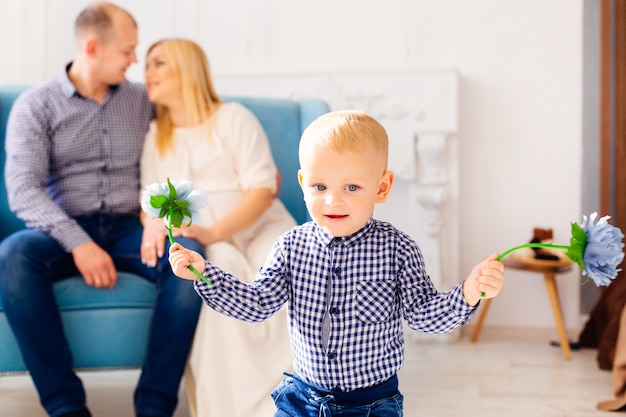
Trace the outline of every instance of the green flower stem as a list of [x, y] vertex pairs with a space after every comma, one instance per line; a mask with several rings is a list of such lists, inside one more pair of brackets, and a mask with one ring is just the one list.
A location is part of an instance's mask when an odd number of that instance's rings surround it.
[[[212, 281], [210, 280], [198, 271], [193, 265], [189, 265], [188, 267], [194, 274], [208, 285], [212, 285]], [[170, 244], [174, 244], [174, 240], [172, 232], [172, 217], [173, 209], [170, 209], [170, 214], [168, 218], [169, 227], [166, 227], [168, 234]]]
[[[519, 249], [526, 248], [543, 248], [564, 249], [568, 249], [571, 247], [567, 245], [558, 245], [550, 243], [529, 243], [520, 245], [507, 250], [498, 256], [496, 260], [500, 261], [510, 253]], [[480, 296], [483, 297], [485, 296], [485, 292], [481, 292]]]
[[571, 247], [567, 245], [558, 245], [550, 243], [529, 243], [521, 245], [512, 248], [504, 252], [495, 259], [499, 261], [501, 260], [510, 253], [516, 250], [524, 248], [545, 248], [564, 249], [568, 249]]

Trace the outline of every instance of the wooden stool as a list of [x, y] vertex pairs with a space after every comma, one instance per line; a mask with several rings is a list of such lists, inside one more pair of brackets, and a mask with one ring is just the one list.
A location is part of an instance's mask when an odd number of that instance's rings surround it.
[[[549, 299], [551, 304], [555, 321], [564, 358], [569, 360], [571, 356], [570, 344], [565, 327], [555, 279], [555, 274], [566, 272], [571, 270], [573, 263], [565, 263], [558, 261], [553, 262], [549, 261], [543, 261], [531, 264], [523, 263], [507, 259], [503, 259], [504, 267], [532, 272], [538, 272], [543, 274]], [[481, 301], [481, 309], [471, 336], [471, 341], [476, 342], [478, 338], [492, 299], [486, 299]]]

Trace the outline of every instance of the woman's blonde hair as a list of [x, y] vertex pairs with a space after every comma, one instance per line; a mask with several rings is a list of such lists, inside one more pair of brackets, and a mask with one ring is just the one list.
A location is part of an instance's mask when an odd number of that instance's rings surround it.
[[[147, 56], [156, 46], [161, 46], [164, 54], [169, 60], [175, 74], [180, 78], [182, 102], [189, 113], [189, 120], [194, 124], [201, 124], [214, 114], [221, 100], [216, 92], [212, 81], [208, 59], [201, 47], [196, 43], [190, 40], [177, 38], [160, 40], [151, 45], [147, 52]], [[172, 145], [174, 126], [168, 109], [164, 106], [156, 104], [156, 148], [162, 156]]]
[[349, 151], [360, 151], [371, 148], [384, 164], [386, 169], [388, 154], [388, 134], [382, 125], [374, 118], [365, 112], [353, 110], [345, 110], [332, 112], [322, 115], [315, 120], [304, 130], [300, 143], [300, 156], [321, 148], [329, 149], [339, 153]]

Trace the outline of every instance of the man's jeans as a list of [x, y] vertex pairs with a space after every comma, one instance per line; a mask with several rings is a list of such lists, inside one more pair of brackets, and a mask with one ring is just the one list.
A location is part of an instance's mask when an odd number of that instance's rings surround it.
[[[20, 347], [23, 358], [39, 394], [41, 403], [51, 417], [85, 409], [85, 393], [81, 381], [72, 370], [72, 356], [63, 332], [60, 314], [54, 298], [52, 283], [78, 273], [71, 254], [65, 252], [57, 242], [44, 233], [27, 229], [7, 237], [0, 245], [0, 293], [7, 318]], [[155, 269], [141, 264], [140, 249], [143, 230], [138, 217], [99, 215], [76, 219], [94, 241], [110, 254], [118, 270], [135, 273], [154, 283], [157, 288], [157, 298], [151, 324], [146, 358], [135, 394], [135, 409], [138, 414], [168, 417], [172, 415], [177, 404], [178, 390], [202, 302], [190, 282], [176, 277], [172, 272], [167, 259], [167, 250]], [[204, 254], [204, 249], [195, 239], [176, 239], [188, 248]]]

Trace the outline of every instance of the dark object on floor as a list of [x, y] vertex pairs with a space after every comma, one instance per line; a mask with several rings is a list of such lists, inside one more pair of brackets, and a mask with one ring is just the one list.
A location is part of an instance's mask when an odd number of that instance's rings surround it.
[[87, 410], [82, 410], [78, 411], [72, 412], [65, 414], [61, 415], [60, 417], [92, 417], [91, 413]]
[[[571, 350], [580, 350], [581, 348], [580, 343], [571, 341], [569, 341], [569, 345]], [[561, 345], [559, 341], [552, 341], [551, 340], [550, 345], [556, 347], [560, 347]]]

